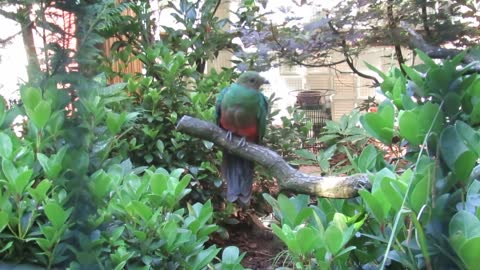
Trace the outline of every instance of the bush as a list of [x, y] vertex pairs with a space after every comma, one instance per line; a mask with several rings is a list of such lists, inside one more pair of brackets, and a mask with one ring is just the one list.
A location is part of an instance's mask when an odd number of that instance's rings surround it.
[[[312, 269], [332, 267], [338, 269], [346, 269], [350, 267], [402, 269], [406, 268], [423, 269], [477, 269], [475, 255], [480, 248], [478, 244], [479, 206], [476, 200], [480, 194], [480, 178], [478, 160], [480, 156], [480, 141], [478, 108], [480, 77], [472, 71], [470, 66], [460, 66], [464, 53], [438, 64], [418, 50], [424, 64], [414, 68], [403, 66], [408, 77], [404, 76], [397, 68], [386, 75], [373, 67], [383, 78], [381, 88], [387, 99], [379, 105], [378, 111], [363, 114], [359, 119], [367, 133], [389, 146], [394, 146], [394, 137], [401, 138], [395, 147], [407, 146], [407, 154], [395, 164], [389, 164], [384, 161], [382, 152], [369, 144], [352, 163], [355, 171], [369, 173], [373, 189], [360, 191], [360, 198], [345, 200], [319, 199], [317, 205], [312, 205], [308, 197], [298, 195], [288, 199], [282, 195], [276, 200], [264, 194], [281, 221], [281, 226], [273, 226], [274, 233], [287, 245], [291, 265], [296, 269]], [[396, 166], [402, 163], [402, 169]]]

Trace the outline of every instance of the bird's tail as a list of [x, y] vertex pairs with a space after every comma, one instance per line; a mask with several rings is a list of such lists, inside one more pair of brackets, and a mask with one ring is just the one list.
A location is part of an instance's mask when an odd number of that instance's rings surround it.
[[237, 156], [225, 152], [223, 153], [222, 172], [223, 177], [227, 182], [227, 200], [231, 202], [238, 200], [244, 205], [248, 205], [252, 194], [252, 188], [254, 169], [254, 164], [252, 161], [246, 160]]

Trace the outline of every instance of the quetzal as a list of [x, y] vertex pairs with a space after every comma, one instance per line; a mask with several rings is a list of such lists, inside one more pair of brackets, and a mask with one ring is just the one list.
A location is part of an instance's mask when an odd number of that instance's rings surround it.
[[[266, 97], [260, 91], [260, 87], [269, 82], [255, 71], [247, 71], [240, 75], [237, 81], [221, 91], [217, 98], [216, 105], [216, 119], [219, 126], [228, 131], [227, 138], [231, 139], [232, 133], [242, 137], [241, 144], [246, 141], [259, 143], [265, 134], [267, 118], [268, 104]], [[254, 163], [224, 151], [222, 165], [222, 175], [227, 183], [227, 200], [233, 202], [237, 200], [244, 205], [248, 205], [252, 194], [252, 188], [254, 169]]]

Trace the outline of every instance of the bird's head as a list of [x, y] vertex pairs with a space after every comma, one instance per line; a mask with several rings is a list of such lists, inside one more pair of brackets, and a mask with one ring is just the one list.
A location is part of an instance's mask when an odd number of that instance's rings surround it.
[[268, 84], [269, 82], [257, 72], [253, 71], [248, 71], [243, 73], [242, 73], [237, 80], [237, 83], [244, 86], [252, 89], [259, 90], [262, 85], [264, 84]]

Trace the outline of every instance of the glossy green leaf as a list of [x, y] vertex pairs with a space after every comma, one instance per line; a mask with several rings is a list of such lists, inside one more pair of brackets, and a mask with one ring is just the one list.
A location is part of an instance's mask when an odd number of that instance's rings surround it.
[[431, 181], [430, 177], [426, 176], [421, 179], [420, 180], [414, 187], [410, 196], [409, 197], [409, 202], [412, 209], [418, 214], [423, 205], [427, 204], [430, 195], [431, 185]]
[[18, 170], [17, 169], [13, 163], [10, 160], [4, 159], [2, 161], [2, 171], [5, 176], [10, 183], [14, 183], [19, 174]]
[[448, 92], [444, 97], [444, 104], [443, 109], [447, 116], [451, 117], [459, 113], [459, 108], [461, 108], [461, 96], [458, 94], [454, 92]]
[[362, 198], [367, 206], [367, 207], [373, 215], [379, 222], [383, 222], [385, 218], [384, 212], [382, 207], [381, 204], [383, 202], [378, 201], [371, 193], [366, 190], [361, 190], [360, 189], [359, 194]]
[[150, 185], [153, 193], [156, 194], [160, 195], [164, 193], [163, 192], [167, 191], [167, 186], [169, 178], [169, 176], [168, 175], [156, 173], [157, 174], [153, 174], [150, 178]]
[[298, 230], [296, 237], [299, 244], [301, 254], [307, 254], [314, 251], [317, 248], [323, 246], [323, 240], [320, 235], [319, 232], [310, 227], [303, 227]]
[[476, 237], [474, 238], [468, 239], [462, 246], [458, 252], [458, 254], [462, 260], [465, 264], [466, 268], [470, 270], [474, 270], [478, 269], [479, 265], [478, 256], [480, 248], [480, 237]]
[[405, 138], [414, 145], [419, 145], [424, 143], [425, 137], [429, 132], [438, 134], [441, 130], [443, 118], [443, 114], [440, 110], [439, 105], [428, 102], [421, 106], [413, 110], [401, 112], [399, 116], [399, 127], [400, 135]]
[[342, 232], [338, 227], [334, 225], [331, 225], [326, 229], [325, 234], [325, 242], [328, 249], [331, 253], [335, 255], [341, 248], [343, 244], [343, 236]]
[[461, 121], [456, 121], [455, 123], [455, 127], [457, 135], [461, 138], [464, 143], [469, 149], [469, 150], [473, 151], [478, 155], [476, 156], [480, 156], [480, 132], [473, 129], [472, 127]]
[[153, 213], [151, 209], [146, 205], [142, 202], [135, 200], [133, 201], [132, 201], [127, 205], [127, 209], [128, 209], [137, 215], [141, 217], [144, 221], [148, 221], [152, 217]]
[[361, 116], [360, 121], [367, 132], [384, 143], [390, 146], [393, 136], [394, 110], [393, 105], [387, 101], [383, 101], [379, 106], [377, 112], [371, 112]]
[[11, 138], [6, 134], [2, 132], [0, 132], [0, 156], [1, 158], [10, 160], [12, 156], [13, 150], [13, 144]]
[[96, 198], [101, 199], [105, 197], [112, 189], [112, 181], [113, 183], [111, 176], [106, 173], [102, 170], [101, 170], [92, 175], [92, 181], [89, 186], [91, 191], [95, 196]]
[[367, 172], [372, 170], [375, 169], [376, 160], [377, 160], [378, 153], [375, 147], [371, 144], [368, 144], [363, 150], [358, 159], [357, 164], [358, 168], [360, 172]]
[[464, 211], [458, 211], [452, 218], [449, 224], [449, 236], [459, 232], [463, 235], [468, 239], [476, 237], [480, 237], [480, 222], [478, 218], [470, 212]]
[[9, 222], [9, 217], [8, 213], [4, 212], [5, 211], [0, 211], [0, 234], [8, 224]]
[[472, 151], [466, 147], [461, 138], [458, 134], [454, 126], [450, 126], [445, 128], [441, 135], [440, 140], [440, 148], [442, 155], [443, 159], [449, 168], [453, 171], [460, 181], [466, 181], [475, 165], [477, 159], [477, 155]]
[[235, 246], [229, 246], [225, 248], [222, 253], [222, 265], [223, 263], [228, 264], [233, 264], [237, 263], [238, 258], [240, 254], [240, 250]]
[[18, 175], [15, 180], [15, 190], [17, 193], [18, 194], [22, 194], [25, 189], [26, 188], [34, 183], [32, 182], [31, 179], [33, 172], [31, 169], [29, 169], [18, 174]]
[[383, 178], [381, 182], [381, 188], [387, 199], [390, 203], [393, 208], [397, 211], [401, 211], [400, 210], [402, 206], [404, 193], [403, 193], [399, 190], [393, 186], [395, 181], [396, 182], [400, 183], [399, 181], [390, 179], [391, 178]]
[[35, 107], [33, 110], [26, 110], [27, 114], [29, 118], [37, 128], [38, 129], [43, 129], [50, 118], [52, 111], [51, 104], [49, 101], [41, 100]]
[[54, 202], [49, 202], [44, 206], [44, 210], [47, 217], [52, 224], [55, 228], [60, 228], [64, 225], [65, 225], [70, 214], [61, 207], [58, 203]]
[[35, 188], [29, 187], [28, 190], [29, 194], [34, 198], [37, 203], [42, 201], [45, 200], [47, 193], [51, 187], [52, 185], [52, 181], [45, 179], [43, 179]]
[[415, 51], [418, 56], [425, 64], [431, 68], [437, 67], [438, 66], [427, 54], [422, 51], [418, 49], [415, 49]]
[[21, 97], [22, 101], [25, 106], [26, 110], [29, 111], [33, 112], [34, 111], [36, 106], [42, 101], [42, 96], [41, 89], [37, 88], [29, 87], [25, 87], [20, 90]]
[[417, 87], [415, 93], [420, 96], [422, 97], [425, 96], [424, 84], [424, 80], [422, 76], [422, 75], [412, 68], [404, 64], [402, 64], [402, 67], [405, 72], [407, 75], [413, 82]]
[[219, 253], [220, 249], [215, 247], [214, 245], [213, 245], [208, 248], [200, 251], [197, 255], [193, 257], [193, 260], [190, 260], [189, 263], [186, 268], [188, 270], [200, 270], [202, 269], [215, 258], [215, 256]]
[[290, 226], [291, 227], [295, 227], [295, 226], [294, 222], [297, 215], [297, 211], [293, 203], [289, 198], [282, 194], [280, 194], [277, 200], [281, 211], [282, 217], [282, 224], [286, 224]]

